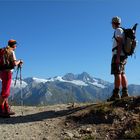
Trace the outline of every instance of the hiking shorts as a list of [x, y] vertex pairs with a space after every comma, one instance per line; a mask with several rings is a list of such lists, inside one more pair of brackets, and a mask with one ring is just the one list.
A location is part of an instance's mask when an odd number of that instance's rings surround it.
[[120, 56], [120, 64], [116, 64], [117, 55], [115, 55], [112, 57], [111, 68], [111, 74], [115, 75], [116, 74], [125, 74], [125, 66], [127, 62], [127, 57], [125, 56]]

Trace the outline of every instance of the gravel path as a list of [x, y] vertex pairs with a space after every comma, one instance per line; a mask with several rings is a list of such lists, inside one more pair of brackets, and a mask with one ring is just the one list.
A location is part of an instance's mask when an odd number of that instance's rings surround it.
[[69, 106], [67, 105], [56, 105], [54, 106], [34, 107], [27, 107], [13, 106], [12, 108], [16, 113], [16, 115], [10, 118], [0, 118], [0, 140], [59, 140], [63, 137], [61, 133], [63, 130], [61, 123], [62, 123], [66, 116], [69, 112], [67, 107]]

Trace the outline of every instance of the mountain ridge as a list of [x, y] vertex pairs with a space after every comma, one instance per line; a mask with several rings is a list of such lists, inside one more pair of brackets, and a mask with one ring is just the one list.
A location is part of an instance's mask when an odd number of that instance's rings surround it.
[[[23, 100], [25, 105], [39, 105], [56, 104], [76, 102], [91, 102], [104, 101], [111, 95], [113, 87], [113, 84], [109, 82], [103, 80], [99, 78], [96, 78], [90, 75], [86, 72], [82, 72], [84, 73], [78, 74], [68, 73], [63, 76], [57, 76], [50, 78], [42, 79], [44, 78], [29, 77], [22, 80], [22, 86], [19, 80], [17, 80], [17, 84], [15, 87], [12, 80], [11, 91], [11, 95], [14, 95], [14, 101], [16, 104], [20, 104], [20, 101]], [[140, 86], [138, 85], [129, 85], [129, 86], [130, 95], [139, 95], [140, 91]], [[21, 91], [23, 95], [23, 99], [21, 99]]]

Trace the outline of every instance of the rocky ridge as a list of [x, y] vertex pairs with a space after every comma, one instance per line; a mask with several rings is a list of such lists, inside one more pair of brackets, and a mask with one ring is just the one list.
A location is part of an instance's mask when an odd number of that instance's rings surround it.
[[81, 140], [104, 139], [108, 140], [117, 139], [140, 139], [140, 97], [130, 97], [128, 98], [119, 100], [112, 102], [104, 102], [93, 104], [61, 104], [50, 106], [31, 107], [25, 106], [12, 106], [12, 109], [16, 111], [16, 115], [10, 118], [0, 118], [0, 135], [2, 140]]

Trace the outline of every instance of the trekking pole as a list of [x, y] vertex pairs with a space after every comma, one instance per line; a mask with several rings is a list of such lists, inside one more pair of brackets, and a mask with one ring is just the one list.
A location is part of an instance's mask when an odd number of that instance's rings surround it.
[[16, 86], [16, 83], [18, 78], [19, 66], [17, 68], [15, 81], [14, 86]]
[[22, 68], [19, 64], [20, 74], [20, 84], [21, 96], [21, 108], [22, 106], [21, 110], [22, 116], [23, 114], [23, 100], [22, 87], [22, 77], [21, 68]]
[[[15, 88], [17, 82], [19, 70], [19, 65], [16, 70], [16, 75], [14, 85]], [[11, 98], [11, 102], [10, 109], [12, 105], [12, 103], [14, 100], [14, 93], [13, 91]]]

